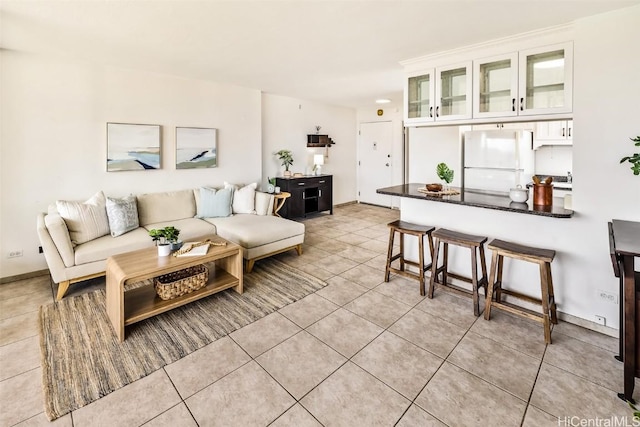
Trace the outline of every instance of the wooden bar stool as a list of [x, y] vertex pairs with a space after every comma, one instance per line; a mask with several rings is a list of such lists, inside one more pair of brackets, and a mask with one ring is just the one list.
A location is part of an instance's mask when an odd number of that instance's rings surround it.
[[[490, 320], [491, 307], [496, 307], [517, 315], [543, 323], [545, 342], [551, 345], [551, 330], [550, 323], [557, 324], [556, 306], [555, 302], [550, 264], [555, 256], [555, 250], [541, 249], [495, 239], [488, 244], [488, 248], [493, 251], [492, 257], [490, 279], [492, 286], [489, 286], [488, 294], [486, 298], [484, 318]], [[541, 300], [513, 291], [502, 289], [503, 260], [505, 256], [511, 258], [539, 264], [541, 287]], [[542, 315], [520, 307], [502, 301], [502, 294], [513, 296], [542, 306]], [[495, 292], [495, 302], [491, 298]]]
[[[433, 261], [433, 244], [431, 234], [435, 228], [431, 226], [423, 226], [399, 220], [397, 220], [388, 224], [390, 231], [388, 250], [385, 274], [385, 282], [389, 281], [390, 271], [400, 275], [419, 280], [420, 286], [420, 295], [425, 295], [425, 272], [431, 268], [432, 262], [425, 266], [424, 253], [424, 236], [428, 237], [430, 255]], [[406, 234], [418, 237], [418, 242], [419, 262], [410, 261], [404, 258], [404, 235]], [[395, 235], [396, 231], [399, 233], [400, 241], [400, 250], [396, 255], [392, 255]], [[419, 270], [418, 274], [405, 270], [405, 265], [416, 266]], [[391, 263], [398, 259], [400, 262], [400, 268], [398, 269], [391, 266]]]
[[[487, 274], [484, 247], [487, 237], [461, 233], [446, 229], [438, 229], [432, 235], [435, 241], [435, 249], [433, 259], [435, 263], [435, 275], [432, 269], [428, 295], [429, 298], [433, 298], [434, 289], [436, 284], [457, 293], [467, 295], [471, 294], [473, 299], [474, 311], [475, 316], [480, 316], [480, 306], [478, 292], [478, 287], [484, 287], [486, 296], [487, 284]], [[465, 247], [471, 249], [471, 277], [467, 277], [457, 274], [448, 271], [448, 247], [450, 244], [456, 246]], [[472, 284], [472, 290], [470, 291], [447, 283], [447, 276], [449, 276]], [[442, 267], [437, 267], [440, 248], [440, 243], [443, 243], [443, 263]], [[479, 252], [482, 276], [478, 280], [477, 265], [477, 252]], [[438, 280], [439, 274], [442, 274], [442, 279]]]

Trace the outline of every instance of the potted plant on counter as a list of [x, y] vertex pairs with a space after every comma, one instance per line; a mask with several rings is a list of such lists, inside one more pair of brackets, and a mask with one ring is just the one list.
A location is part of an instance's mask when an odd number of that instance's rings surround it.
[[444, 187], [444, 191], [449, 191], [449, 184], [453, 181], [454, 175], [454, 171], [450, 169], [446, 163], [439, 163], [436, 168], [437, 175], [441, 180], [445, 181], [446, 185]]
[[283, 176], [287, 177], [291, 176], [291, 171], [290, 173], [289, 168], [293, 163], [292, 151], [283, 149], [275, 153], [279, 158], [279, 159], [282, 163], [281, 164], [285, 167], [285, 171], [283, 175]]
[[[627, 161], [632, 164], [631, 169], [634, 175], [640, 175], [640, 153], [634, 153], [630, 156], [623, 157], [620, 161], [621, 164]], [[636, 147], [640, 146], [640, 136], [636, 136], [635, 138], [629, 138], [634, 142]]]
[[180, 249], [182, 246], [182, 242], [178, 239], [179, 233], [180, 235], [180, 230], [172, 226], [166, 226], [164, 230], [165, 237], [170, 246], [172, 251]]
[[[182, 244], [177, 238], [180, 232], [181, 231], [172, 226], [167, 227], [158, 229], [152, 229], [148, 231], [149, 235], [156, 244], [158, 251], [158, 256], [168, 256], [171, 252], [171, 250], [179, 249]], [[175, 249], [172, 248], [172, 244], [176, 245]]]

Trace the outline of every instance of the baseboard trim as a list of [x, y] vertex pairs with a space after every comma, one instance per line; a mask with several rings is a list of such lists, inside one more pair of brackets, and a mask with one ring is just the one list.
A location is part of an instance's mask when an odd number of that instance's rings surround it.
[[336, 207], [342, 207], [358, 203], [358, 202], [354, 200], [352, 201], [346, 202], [334, 205], [334, 209]]
[[21, 274], [17, 275], [0, 278], [0, 284], [10, 283], [12, 282], [48, 275], [51, 273], [48, 269], [43, 269], [45, 270], [40, 270]]

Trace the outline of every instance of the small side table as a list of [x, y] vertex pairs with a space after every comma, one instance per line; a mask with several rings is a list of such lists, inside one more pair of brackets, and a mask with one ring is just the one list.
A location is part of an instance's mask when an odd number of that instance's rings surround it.
[[274, 194], [274, 208], [273, 212], [275, 216], [282, 217], [278, 213], [284, 205], [286, 201], [287, 198], [291, 197], [291, 193], [287, 192], [280, 192], [282, 193], [278, 193]]

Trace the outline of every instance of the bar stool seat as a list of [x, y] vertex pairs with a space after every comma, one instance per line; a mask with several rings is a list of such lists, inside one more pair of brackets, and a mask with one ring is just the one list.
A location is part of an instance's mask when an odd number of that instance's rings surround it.
[[[485, 303], [485, 311], [484, 316], [486, 320], [490, 320], [491, 308], [495, 307], [520, 316], [543, 323], [545, 343], [551, 344], [551, 330], [550, 323], [557, 324], [557, 317], [552, 278], [550, 265], [556, 255], [554, 250], [537, 248], [495, 239], [488, 244], [488, 248], [493, 251], [492, 257], [489, 288]], [[539, 264], [541, 289], [541, 299], [536, 299], [518, 292], [507, 290], [502, 288], [503, 261], [505, 257]], [[502, 294], [509, 295], [541, 306], [542, 314], [502, 301]], [[493, 296], [495, 293], [495, 301]]]
[[[436, 265], [435, 270], [435, 275], [433, 268], [430, 280], [428, 297], [433, 298], [435, 285], [456, 293], [467, 295], [471, 294], [473, 299], [474, 311], [475, 316], [480, 316], [480, 305], [478, 291], [478, 287], [484, 287], [486, 295], [487, 283], [487, 274], [484, 247], [487, 237], [462, 233], [446, 229], [438, 229], [432, 234], [434, 241], [435, 250], [433, 259]], [[449, 245], [469, 248], [471, 251], [471, 277], [467, 277], [454, 273], [448, 271], [448, 249]], [[447, 283], [448, 276], [473, 284], [471, 291]], [[443, 245], [443, 266], [437, 267], [438, 262], [441, 242]], [[479, 252], [482, 276], [478, 280], [477, 265], [477, 252]], [[439, 275], [443, 275], [441, 279], [437, 279]]]
[[[424, 254], [424, 236], [428, 237], [429, 250], [431, 258], [433, 259], [433, 243], [431, 235], [435, 227], [415, 224], [399, 220], [387, 224], [390, 229], [390, 233], [385, 273], [385, 282], [389, 282], [390, 272], [418, 280], [420, 284], [420, 294], [425, 296], [425, 272], [431, 269], [432, 263], [425, 265]], [[408, 260], [404, 257], [404, 234], [416, 236], [418, 239], [419, 262]], [[400, 236], [400, 246], [399, 253], [393, 255], [394, 238], [397, 231]], [[418, 268], [418, 273], [414, 273], [405, 269], [405, 265], [410, 265]], [[400, 269], [391, 266], [392, 262], [399, 259], [400, 265]]]

